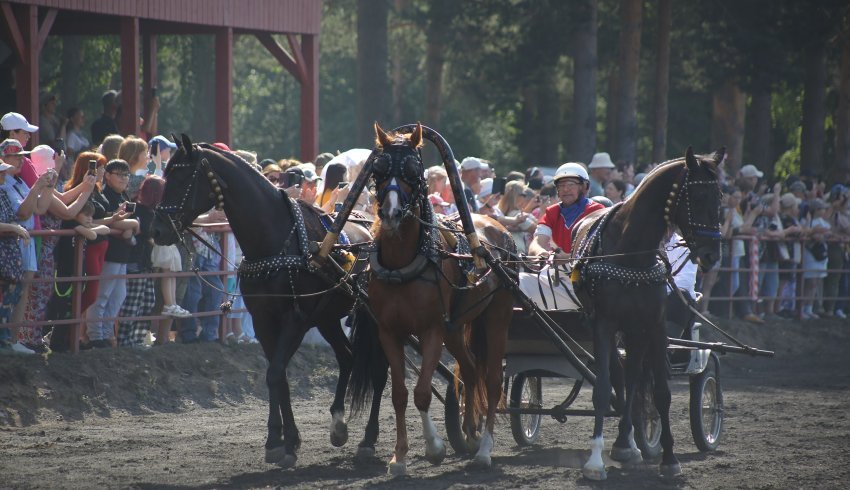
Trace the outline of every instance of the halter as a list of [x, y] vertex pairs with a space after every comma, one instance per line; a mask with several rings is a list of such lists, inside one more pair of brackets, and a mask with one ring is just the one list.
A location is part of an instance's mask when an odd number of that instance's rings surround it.
[[719, 223], [700, 223], [695, 220], [691, 209], [691, 196], [689, 190], [691, 186], [702, 185], [710, 185], [719, 189], [719, 181], [715, 180], [689, 180], [689, 168], [686, 162], [673, 184], [664, 209], [665, 213], [664, 218], [668, 226], [673, 226], [675, 222], [675, 216], [682, 202], [685, 202], [688, 224], [687, 230], [680, 226], [686, 242], [690, 244], [693, 238], [702, 237], [718, 240], [722, 238]]
[[[377, 156], [373, 164], [373, 171], [372, 176], [377, 187], [388, 180], [395, 178], [396, 182], [388, 185], [377, 191], [376, 198], [380, 207], [390, 191], [396, 191], [400, 197], [402, 212], [406, 215], [413, 206], [417, 204], [418, 198], [425, 194], [427, 186], [424, 176], [423, 166], [420, 151], [411, 149], [404, 145], [392, 145]], [[399, 180], [404, 182], [412, 188], [412, 193], [405, 192], [397, 182]]]
[[[207, 158], [201, 158], [200, 163], [193, 160], [169, 163], [167, 170], [179, 168], [193, 168], [191, 179], [184, 194], [178, 204], [165, 205], [161, 202], [155, 210], [166, 217], [174, 230], [179, 234], [187, 227], [184, 222], [187, 203], [193, 202], [197, 191], [195, 185], [199, 172], [204, 171], [210, 184], [211, 190], [209, 197], [215, 201], [216, 210], [222, 210], [224, 206], [224, 197], [222, 191], [222, 187], [226, 188], [226, 185], [212, 168]], [[193, 145], [193, 151], [200, 151], [199, 147]]]

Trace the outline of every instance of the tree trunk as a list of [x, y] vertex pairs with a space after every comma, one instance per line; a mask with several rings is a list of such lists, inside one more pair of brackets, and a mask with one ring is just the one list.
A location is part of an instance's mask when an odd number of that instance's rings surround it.
[[[403, 53], [399, 46], [395, 46], [392, 55], [392, 83], [393, 105], [393, 123], [399, 125], [407, 122], [404, 111], [403, 99], [405, 91], [406, 80]], [[410, 7], [411, 0], [394, 0], [394, 6], [396, 15], [403, 15], [406, 10]]]
[[443, 77], [447, 46], [445, 41], [449, 33], [451, 18], [455, 6], [453, 0], [432, 0], [428, 15], [428, 25], [426, 31], [426, 90], [425, 123], [435, 129], [439, 128], [442, 106], [442, 99]]
[[[840, 67], [839, 92], [839, 101], [836, 116], [836, 148], [835, 176], [838, 182], [846, 182], [850, 176], [850, 32], [846, 31], [839, 36], [842, 52]], [[850, 13], [849, 11], [844, 25], [850, 27]]]
[[568, 161], [589, 162], [596, 148], [596, 77], [598, 61], [597, 56], [597, 0], [584, 0], [577, 8], [576, 14], [581, 16], [573, 35], [574, 83], [572, 122], [568, 144]]
[[824, 170], [823, 153], [823, 147], [825, 139], [825, 109], [824, 105], [825, 97], [826, 69], [826, 47], [823, 43], [806, 49], [805, 58], [805, 70], [804, 93], [801, 138], [801, 170], [809, 170], [817, 175], [822, 175]]
[[746, 108], [746, 97], [735, 80], [728, 80], [713, 92], [713, 102], [711, 136], [711, 147], [714, 149], [725, 146], [727, 150], [726, 168], [729, 175], [736, 175], [741, 163], [743, 148]]
[[357, 95], [356, 99], [357, 113], [357, 130], [359, 145], [370, 148], [374, 139], [373, 123], [377, 121], [384, 126], [391, 126], [393, 121], [389, 121], [389, 109], [388, 54], [387, 27], [389, 4], [387, 0], [357, 0]]
[[637, 140], [637, 98], [639, 69], [642, 14], [642, 0], [622, 0], [621, 27], [619, 46], [619, 91], [616, 127], [617, 134], [616, 159], [632, 163], [636, 162]]
[[606, 132], [605, 151], [613, 154], [616, 148], [617, 136], [617, 115], [619, 103], [619, 72], [618, 67], [615, 65], [610, 68], [607, 81], [606, 118]]
[[751, 117], [752, 129], [750, 133], [752, 139], [749, 143], [751, 157], [753, 160], [753, 164], [764, 171], [767, 178], [772, 178], [774, 169], [774, 162], [771, 156], [771, 94], [769, 89], [762, 88], [755, 91], [751, 97]]
[[538, 96], [539, 92], [536, 85], [537, 80], [531, 79], [526, 81], [521, 90], [521, 106], [519, 126], [519, 138], [517, 146], [525, 159], [535, 165], [539, 162], [540, 135], [537, 131], [538, 128], [537, 119]]
[[560, 105], [559, 96], [555, 83], [555, 75], [554, 64], [548, 64], [541, 68], [540, 79], [538, 85], [537, 132], [540, 138], [539, 157], [538, 163], [557, 162], [558, 156], [560, 117], [559, 109]]
[[[63, 117], [66, 115], [66, 111], [78, 103], [79, 99], [78, 90], [80, 77], [82, 45], [82, 37], [70, 35], [62, 37], [62, 52], [60, 86], [60, 92], [59, 96], [60, 106], [57, 110], [56, 114]], [[101, 116], [99, 111], [98, 113], [87, 115], [91, 121]]]
[[669, 80], [670, 52], [670, 34], [672, 23], [671, 0], [660, 0], [658, 6], [658, 13], [659, 21], [656, 57], [657, 55], [655, 79], [655, 107], [653, 132], [652, 162], [660, 162], [667, 160], [667, 134], [668, 112]]

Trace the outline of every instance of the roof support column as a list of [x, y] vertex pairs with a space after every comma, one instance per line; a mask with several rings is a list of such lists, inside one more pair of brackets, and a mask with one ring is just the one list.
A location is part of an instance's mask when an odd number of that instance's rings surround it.
[[319, 129], [319, 48], [318, 35], [301, 35], [301, 50], [306, 78], [301, 83], [300, 120], [301, 118], [300, 131], [301, 155], [302, 161], [312, 161], [319, 152], [319, 143], [318, 139]]
[[125, 17], [120, 19], [120, 36], [122, 49], [121, 58], [121, 79], [122, 83], [121, 94], [121, 102], [122, 106], [119, 124], [119, 129], [123, 135], [139, 135], [139, 120], [140, 114], [139, 93], [140, 89], [139, 76], [139, 19], [135, 17]]
[[[145, 111], [144, 113], [146, 119], [152, 114], [153, 91], [156, 90], [158, 77], [157, 72], [157, 36], [147, 33], [142, 35], [143, 53], [142, 63], [143, 67], [143, 98]], [[157, 134], [157, 124], [155, 123], [150, 127], [151, 137]], [[151, 122], [146, 120], [145, 123], [148, 124]]]
[[215, 65], [215, 133], [216, 141], [222, 142], [228, 145], [232, 145], [232, 80], [233, 64], [232, 59], [233, 31], [232, 27], [225, 27], [217, 30], [215, 37], [215, 50], [216, 54]]
[[[24, 5], [19, 7], [18, 12], [24, 14], [7, 19], [15, 43], [20, 42], [17, 51], [20, 58], [16, 68], [16, 81], [17, 111], [21, 113], [33, 124], [37, 125], [39, 118], [39, 103], [38, 99], [39, 85], [39, 49], [38, 8], [34, 5]], [[5, 14], [13, 11], [6, 3], [3, 9]], [[33, 146], [38, 144], [37, 134], [33, 134], [32, 142]], [[13, 24], [15, 30], [11, 29]]]

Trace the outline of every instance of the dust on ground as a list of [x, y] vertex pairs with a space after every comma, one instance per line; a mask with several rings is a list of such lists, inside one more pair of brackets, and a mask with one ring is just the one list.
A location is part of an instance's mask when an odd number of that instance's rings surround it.
[[[383, 400], [378, 455], [373, 461], [355, 462], [353, 456], [366, 422], [360, 417], [349, 422], [350, 441], [342, 448], [331, 447], [328, 436], [329, 410], [337, 367], [331, 351], [322, 347], [302, 345], [288, 369], [295, 415], [303, 439], [296, 468], [287, 471], [262, 462], [267, 411], [265, 379], [266, 362], [258, 345], [176, 344], [146, 350], [108, 349], [43, 356], [0, 356], [0, 488], [238, 488], [293, 487], [532, 488], [606, 487], [612, 488], [846, 488], [850, 473], [850, 422], [847, 409], [850, 404], [850, 323], [830, 319], [805, 323], [786, 321], [760, 326], [721, 320], [721, 326], [751, 346], [777, 351], [774, 360], [729, 354], [720, 359], [726, 409], [721, 447], [713, 453], [699, 453], [691, 438], [688, 419], [688, 380], [674, 378], [672, 417], [676, 449], [684, 470], [682, 476], [666, 481], [657, 476], [657, 462], [626, 470], [611, 461], [607, 483], [591, 483], [581, 477], [581, 467], [588, 454], [591, 419], [572, 417], [564, 424], [545, 418], [540, 439], [533, 447], [521, 448], [513, 442], [507, 420], [498, 421], [492, 470], [469, 470], [466, 460], [451, 453], [440, 467], [425, 462], [421, 431], [412, 401], [408, 405], [407, 423], [411, 442], [409, 476], [398, 480], [385, 475], [394, 442], [394, 417], [387, 387]], [[544, 381], [544, 405], [555, 405], [564, 383]], [[435, 398], [431, 409], [440, 432], [444, 434], [442, 407]], [[616, 421], [608, 419], [604, 430], [608, 448], [616, 435]], [[591, 389], [585, 388], [577, 403], [588, 407]]]

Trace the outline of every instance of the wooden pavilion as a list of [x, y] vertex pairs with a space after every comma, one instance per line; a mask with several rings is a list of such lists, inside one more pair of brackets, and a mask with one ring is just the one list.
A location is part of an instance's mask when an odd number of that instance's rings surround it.
[[[138, 114], [150, 104], [151, 89], [157, 85], [157, 35], [211, 34], [215, 36], [215, 139], [230, 144], [232, 140], [232, 91], [233, 73], [232, 56], [234, 35], [255, 35], [261, 43], [301, 85], [300, 124], [300, 157], [309, 162], [318, 152], [318, 82], [319, 42], [322, 5], [318, 0], [0, 0], [0, 34], [15, 56], [15, 84], [17, 88], [17, 109], [37, 126], [39, 117], [39, 57], [48, 35], [119, 35], [121, 48], [122, 114], [119, 126], [123, 134], [138, 134]], [[273, 34], [283, 34], [286, 38], [289, 50], [281, 46]], [[143, 78], [140, 82], [140, 54]]]

